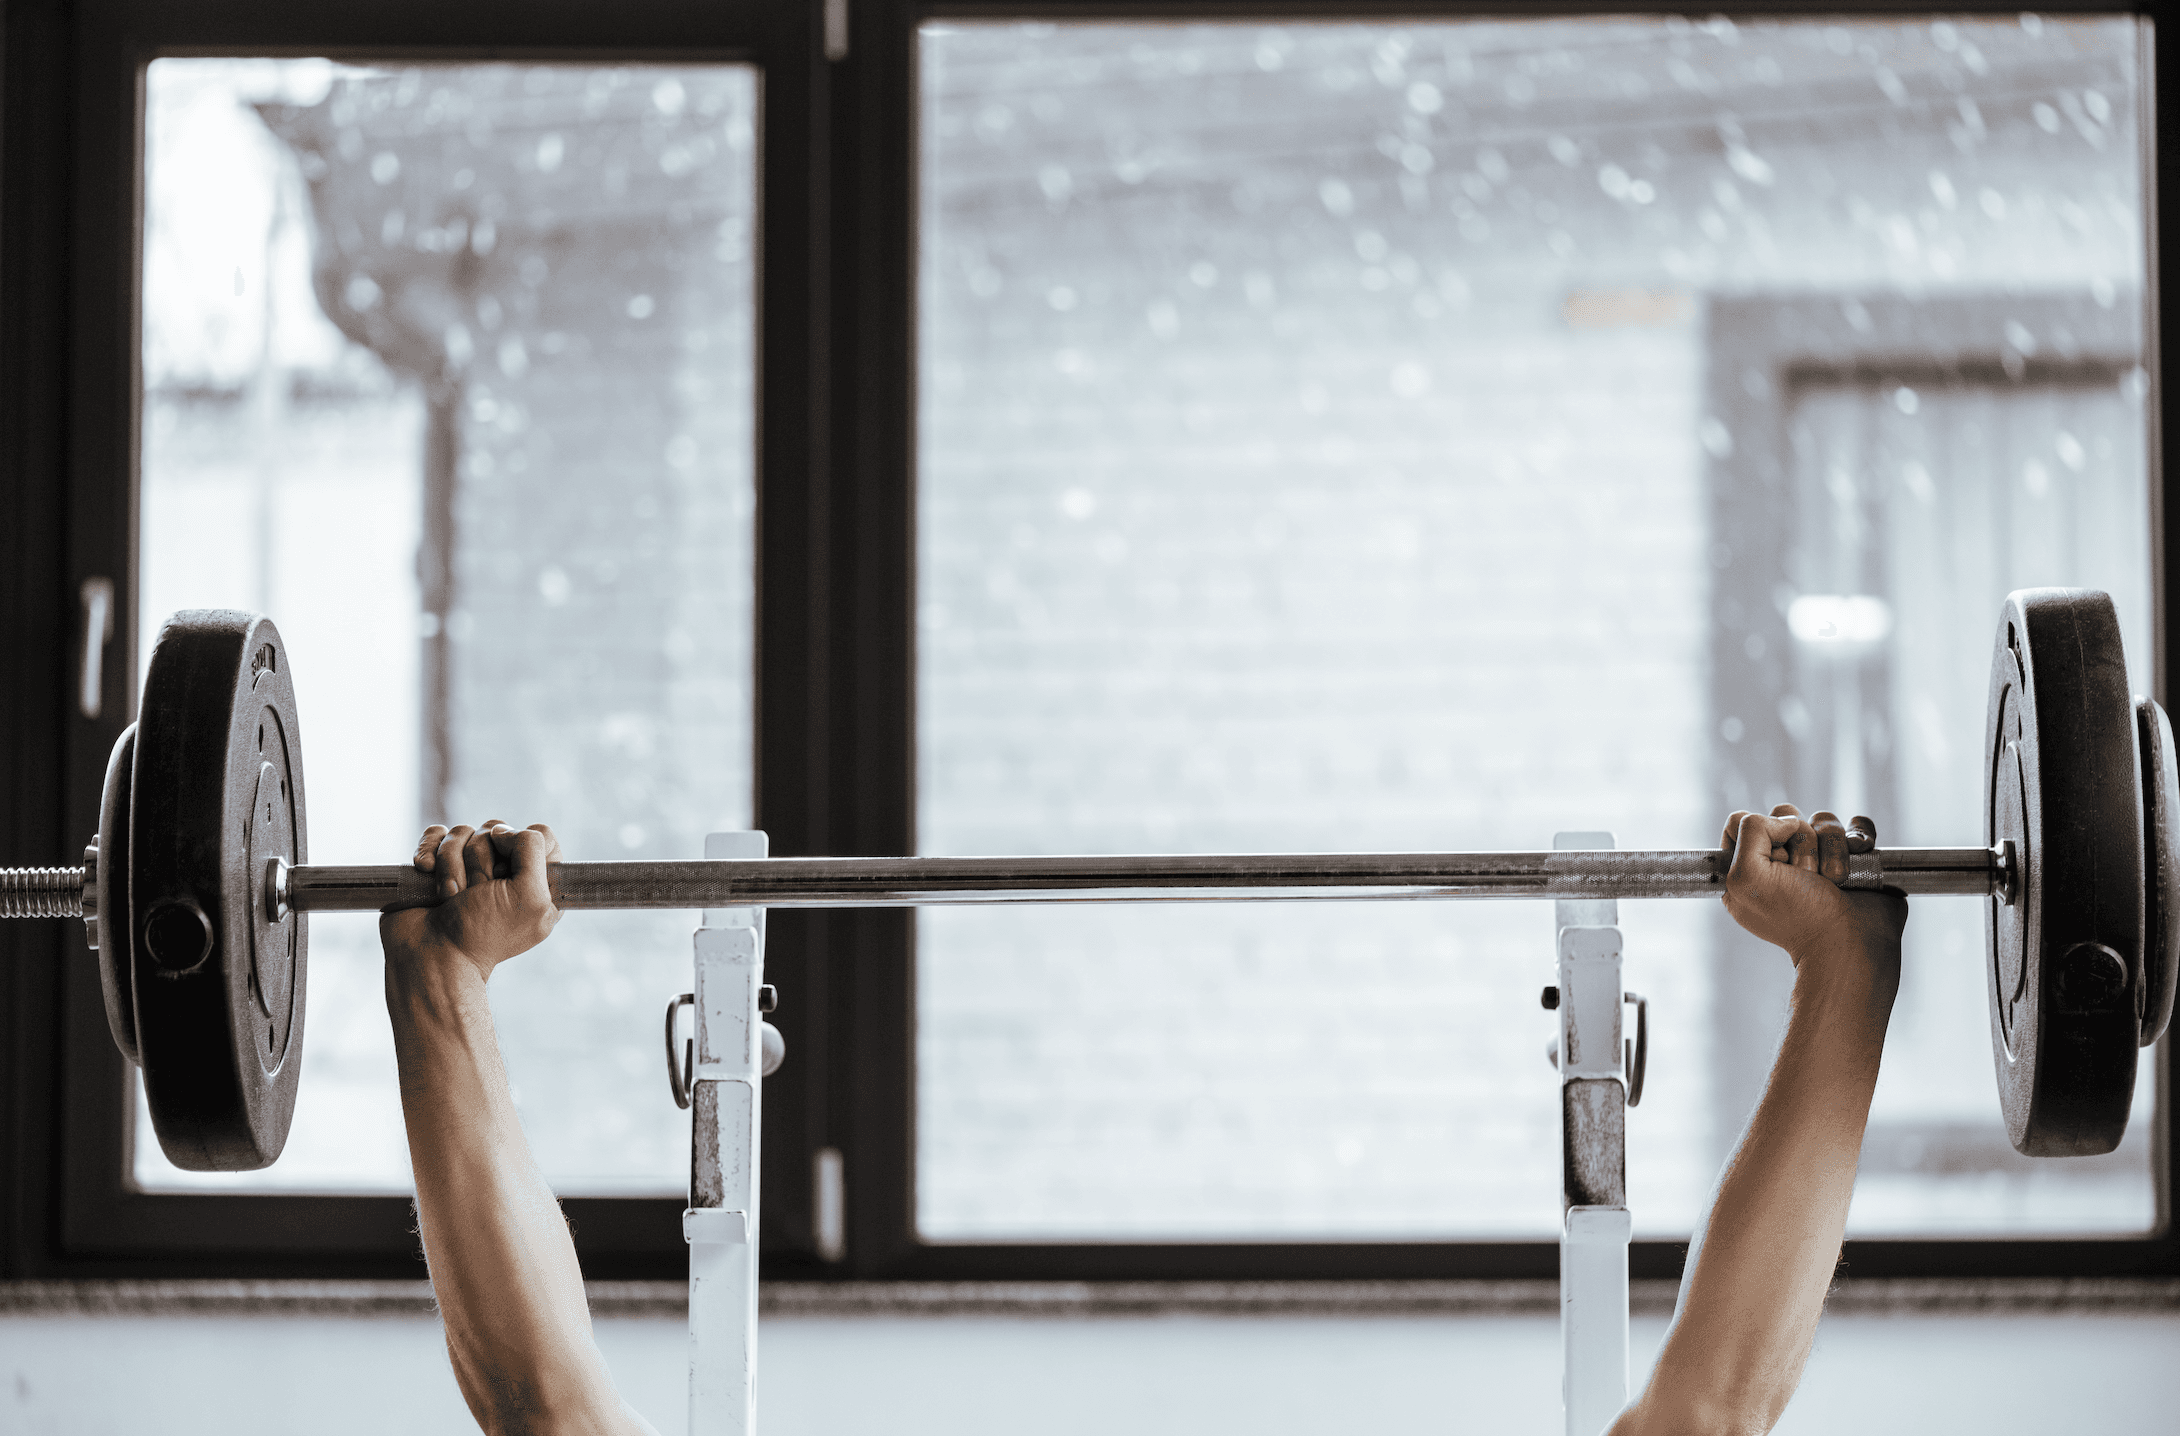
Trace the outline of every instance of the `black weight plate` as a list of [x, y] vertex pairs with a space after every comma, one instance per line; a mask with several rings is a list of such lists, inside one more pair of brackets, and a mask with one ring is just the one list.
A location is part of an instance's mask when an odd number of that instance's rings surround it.
[[2144, 965], [2140, 991], [2140, 1046], [2150, 1046], [2164, 1033], [2172, 1015], [2176, 972], [2180, 972], [2180, 830], [2180, 763], [2176, 763], [2172, 730], [2166, 714], [2153, 700], [2143, 698], [2136, 707], [2144, 799], [2143, 816], [2145, 883]]
[[134, 1002], [133, 927], [127, 901], [128, 826], [136, 728], [133, 723], [123, 730], [110, 756], [102, 792], [95, 887], [97, 910], [92, 945], [98, 954], [104, 1004], [111, 1034], [120, 1052], [133, 1063], [139, 1060]]
[[188, 1170], [252, 1170], [276, 1160], [289, 1131], [301, 1063], [308, 933], [302, 914], [272, 922], [266, 905], [266, 868], [273, 858], [305, 862], [305, 812], [298, 722], [286, 647], [271, 620], [236, 610], [194, 610], [174, 614], [159, 635], [145, 682], [136, 743], [130, 847], [137, 1038], [153, 1125], [168, 1159]]
[[1986, 841], [2015, 843], [2019, 877], [2012, 906], [1994, 896], [1987, 913], [1987, 978], [1994, 1059], [2009, 1138], [2018, 1151], [2034, 1156], [2089, 1155], [2112, 1151], [2124, 1133], [2134, 1086], [2139, 1029], [2136, 994], [2143, 949], [2143, 819], [2137, 731], [2116, 612], [2104, 592], [2046, 587], [2009, 594], [1997, 635], [1987, 720]]

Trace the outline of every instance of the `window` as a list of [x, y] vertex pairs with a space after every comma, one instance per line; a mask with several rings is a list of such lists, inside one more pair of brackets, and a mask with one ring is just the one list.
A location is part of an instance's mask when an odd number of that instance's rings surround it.
[[[399, 0], [333, 13], [263, 0], [105, 0], [65, 13], [6, 11], [5, 133], [0, 325], [10, 483], [0, 715], [11, 863], [72, 861], [161, 616], [208, 603], [269, 610], [296, 646], [315, 861], [388, 861], [430, 817], [546, 819], [577, 858], [692, 856], [707, 830], [759, 825], [778, 854], [1545, 848], [1556, 830], [1611, 828], [1622, 845], [1706, 846], [1731, 805], [1859, 794], [1891, 843], [1969, 842], [1991, 614], [2010, 586], [2083, 581], [2115, 592], [2140, 690], [2163, 681], [2162, 263], [2148, 255], [2155, 27], [2128, 16], [1474, 17], [1434, 0], [1398, 21], [1274, 7], [866, 1], [721, 9], [655, 0], [548, 13], [491, 0]], [[790, 1057], [764, 1093], [766, 1275], [937, 1278], [1541, 1277], [1554, 1271], [1557, 1124], [1538, 991], [1552, 973], [1546, 908], [1476, 903], [773, 913], [767, 953]], [[164, 1166], [105, 1033], [95, 968], [59, 923], [2, 929], [12, 1102], [0, 1106], [6, 1275], [418, 1276], [371, 924], [317, 920], [303, 1091], [290, 1151], [269, 1171], [205, 1179]], [[2109, 1158], [2031, 1164], [2004, 1146], [1992, 1097], [1974, 903], [1920, 902], [1847, 1253], [1856, 1275], [2170, 1273], [2174, 1103], [2165, 1052], [2147, 1053], [2129, 1140]], [[594, 1278], [679, 1276], [686, 1130], [659, 1073], [659, 1013], [687, 984], [689, 914], [582, 914], [493, 988], [523, 1111]], [[1703, 903], [1627, 903], [1629, 978], [1652, 1002], [1649, 1092], [1628, 1126], [1636, 1276], [1668, 1276], [1771, 1055], [1785, 975]], [[121, 604], [95, 717], [78, 704], [79, 585], [105, 576]]]
[[[54, 832], [81, 827], [163, 611], [220, 602], [270, 607], [294, 642], [308, 742], [314, 859], [385, 861], [426, 817], [550, 818], [582, 856], [696, 854], [705, 831], [748, 825], [760, 791], [800, 785], [791, 748], [758, 749], [756, 652], [771, 649], [770, 680], [793, 690], [806, 661], [764, 615], [800, 616], [756, 591], [805, 548], [822, 396], [758, 378], [808, 367], [813, 349], [811, 60], [817, 40], [781, 15], [729, 15], [652, 2], [547, 16], [485, 2], [316, 13], [256, 0], [222, 10], [121, 1], [52, 25], [9, 14], [9, 193], [41, 198], [6, 211], [10, 271], [4, 339], [36, 552], [64, 554], [74, 578], [111, 577], [124, 619], [104, 653], [100, 712], [52, 708], [68, 747], [37, 751], [56, 774]], [[7, 1269], [414, 1275], [417, 1257], [369, 923], [319, 922], [304, 1092], [289, 1158], [265, 1172], [205, 1180], [168, 1169], [150, 1141], [132, 1142], [133, 1076], [97, 1034], [97, 969], [57, 933], [33, 1005], [22, 1101], [6, 1139], [34, 1144], [7, 1189], [25, 1221]], [[570, 919], [552, 958], [494, 995], [524, 1109], [593, 1275], [637, 1277], [677, 1270], [687, 1130], [659, 1078], [658, 1014], [687, 984], [688, 918], [637, 914]], [[776, 1105], [780, 1140], [800, 1141], [786, 1089]], [[61, 613], [32, 631], [82, 631]], [[550, 632], [553, 662], [525, 657]]]
[[[320, 60], [159, 59], [146, 74], [141, 659], [174, 608], [236, 606], [274, 614], [300, 654], [317, 862], [400, 862], [425, 822], [551, 819], [570, 853], [662, 858], [700, 855], [705, 832], [749, 825], [755, 77], [747, 66], [339, 65]], [[686, 983], [688, 919], [673, 913], [576, 914], [540, 960], [493, 984], [509, 1069], [542, 1164], [564, 1194], [675, 1193], [686, 1184], [688, 1119], [658, 1098], [657, 1009]], [[134, 1174], [147, 1190], [405, 1190], [410, 1180], [372, 923], [315, 923], [307, 1067], [287, 1152], [260, 1174], [183, 1174], [165, 1161], [140, 1112]]]
[[[1625, 847], [1708, 846], [1727, 808], [1786, 800], [1871, 812], [1896, 843], [1971, 842], [1980, 825], [1980, 741], [1991, 619], [2009, 588], [2079, 582], [2115, 591], [2140, 692], [2153, 686], [2139, 294], [2144, 274], [2132, 21], [1639, 20], [1243, 25], [935, 23], [922, 30], [918, 693], [919, 839], [926, 852], [1541, 848], [1556, 829], [1613, 828]], [[1548, 1238], [1557, 1232], [1558, 1130], [1537, 989], [1551, 978], [1550, 914], [1540, 904], [928, 911], [920, 915], [917, 1224], [934, 1240]], [[2010, 1153], [1990, 1092], [1976, 903], [1918, 902], [1906, 985], [1852, 1229], [1865, 1234], [2144, 1232], [2154, 1221], [2148, 1064], [2128, 1147], [2096, 1163], [2035, 1163]], [[1770, 1066], [1789, 970], [1706, 907], [1628, 904], [1628, 980], [1651, 996], [1650, 1095], [1629, 1123], [1630, 1201], [1641, 1233], [1685, 1235]], [[1789, 605], [1872, 596], [1890, 627], [1847, 657], [1789, 636]]]
[[[1775, 435], [1775, 449], [1713, 456], [1713, 524], [1737, 560], [1720, 569], [1711, 601], [1710, 694], [1728, 803], [1767, 800], [1762, 772], [1795, 791], [1834, 791], [1904, 845], [1943, 845], [1980, 830], [1987, 654], [1976, 640], [2008, 590], [2039, 583], [2103, 587], [2116, 599], [2136, 692], [2154, 691], [2143, 373], [2133, 306], [2103, 302], [2091, 293], [1808, 300], [1736, 299], [1711, 306], [1709, 409], [1734, 435]], [[2013, 1154], [1991, 1104], [1981, 910], [1974, 902], [1917, 902], [1904, 950], [1903, 985], [1865, 1147], [1850, 1229], [1858, 1234], [2141, 1231], [2154, 1224], [2154, 1062], [2138, 1068], [2137, 1114], [2118, 1153], [2054, 1163]], [[1713, 1051], [1715, 1100], [1760, 1077], [1770, 1058], [1768, 1031], [1747, 1019], [1764, 990], [1728, 987], [1728, 974], [1764, 971], [1762, 950], [1717, 920], [1719, 984], [1739, 1005]], [[1851, 601], [1882, 633], [1849, 634]], [[1786, 484], [1762, 483], [1757, 465], [1780, 462]]]

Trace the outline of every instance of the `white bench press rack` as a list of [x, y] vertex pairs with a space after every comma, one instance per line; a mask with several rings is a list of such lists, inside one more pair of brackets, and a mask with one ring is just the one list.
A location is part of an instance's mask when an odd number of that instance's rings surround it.
[[[668, 1060], [677, 1096], [693, 1112], [690, 1193], [683, 1229], [690, 1248], [688, 1429], [691, 1436], [755, 1436], [757, 1390], [757, 1244], [760, 1180], [765, 908], [746, 906], [706, 909], [694, 937], [695, 989], [668, 1012]], [[1625, 1192], [1625, 1109], [1640, 1097], [1643, 1051], [1630, 1049], [1622, 1035], [1622, 1006], [1643, 1000], [1621, 987], [1621, 938], [1614, 899], [1557, 900], [1558, 983], [1545, 994], [1560, 1016], [1552, 1054], [1561, 1076], [1563, 1205], [1560, 1267], [1564, 1413], [1567, 1436], [1597, 1436], [1625, 1405], [1628, 1394], [1628, 1252], [1630, 1221]], [[765, 833], [729, 831], [706, 838], [707, 859], [762, 859], [769, 851]], [[694, 1009], [693, 1055], [684, 1072], [674, 1039], [676, 1007], [684, 1002]], [[1555, 836], [1555, 851], [1611, 849], [1611, 833], [1569, 832]]]

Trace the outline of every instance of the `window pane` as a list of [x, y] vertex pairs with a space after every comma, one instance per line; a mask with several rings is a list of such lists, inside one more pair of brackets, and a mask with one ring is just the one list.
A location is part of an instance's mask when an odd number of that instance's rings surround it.
[[[1792, 690], [1804, 706], [1796, 767], [1852, 808], [1856, 791], [1890, 806], [1889, 830], [1900, 844], [1944, 846], [1980, 832], [1989, 653], [1970, 640], [1994, 620], [2004, 593], [2029, 584], [2070, 584], [2111, 590], [2121, 618], [2134, 692], [2153, 691], [2146, 437], [2137, 370], [2113, 373], [2075, 360], [2042, 370], [2073, 382], [1935, 373], [1854, 380], [1813, 377], [1791, 404], [1802, 591], [1868, 590], [1886, 597], [1894, 629], [1889, 654], [1849, 657], [1798, 644]], [[1903, 986], [1858, 1182], [1852, 1227], [1859, 1233], [2144, 1229], [2152, 1220], [2148, 1123], [2138, 1116], [2120, 1153], [2094, 1159], [2032, 1160], [2012, 1152], [1993, 1101], [1984, 991], [1982, 903], [1958, 900], [1917, 902], [1903, 948]], [[2152, 1110], [2152, 1062], [2138, 1068], [2137, 1113]]]
[[[425, 821], [550, 821], [572, 858], [694, 857], [707, 831], [747, 826], [750, 802], [754, 73], [745, 67], [336, 66], [320, 60], [161, 59], [146, 86], [140, 654], [175, 608], [233, 605], [272, 613], [296, 650], [314, 862], [403, 862]], [[659, 1080], [657, 1034], [662, 1003], [689, 984], [688, 914], [572, 914], [547, 945], [492, 982], [503, 1049], [539, 1160], [562, 1192], [678, 1192], [686, 1186], [688, 1127]], [[305, 1078], [286, 1155], [265, 1173], [198, 1177], [167, 1165], [140, 1110], [134, 1172], [146, 1187], [364, 1191], [406, 1188], [408, 1173], [373, 923], [332, 915], [313, 923]]]
[[[919, 397], [919, 822], [923, 853], [1548, 848], [1555, 830], [1612, 828], [1623, 847], [1710, 846], [1732, 805], [1860, 803], [1892, 844], [1978, 842], [1983, 685], [2000, 598], [2012, 586], [2087, 582], [2114, 592], [2143, 692], [2152, 656], [2140, 316], [2144, 243], [2133, 21], [2028, 18], [1889, 21], [1568, 20], [1392, 25], [933, 24], [923, 30]], [[932, 1240], [1547, 1237], [1558, 1227], [1558, 1113], [1538, 990], [1554, 974], [1549, 906], [1476, 904], [926, 911], [919, 916], [918, 1224]], [[2152, 1220], [2146, 1084], [2127, 1144], [2110, 1159], [2030, 1164], [2005, 1146], [1987, 1048], [1977, 904], [1920, 899], [1853, 1225], [1867, 1233], [2140, 1231]], [[1787, 962], [1740, 939], [1712, 903], [1625, 903], [1628, 984], [1651, 997], [1649, 1091], [1629, 1122], [1629, 1193], [1639, 1231], [1685, 1234], [1756, 1096], [1782, 1021]], [[1875, 597], [1891, 636], [1850, 664], [1796, 646], [1793, 598]]]

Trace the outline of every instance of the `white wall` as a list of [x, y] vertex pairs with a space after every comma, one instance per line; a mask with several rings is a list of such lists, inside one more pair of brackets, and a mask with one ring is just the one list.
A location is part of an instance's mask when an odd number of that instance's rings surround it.
[[[1551, 1433], [1557, 1431], [1558, 1326], [1552, 1317], [1172, 1317], [1140, 1318], [771, 1318], [764, 1327], [763, 1427], [767, 1436], [933, 1436], [1278, 1433]], [[0, 1432], [185, 1436], [473, 1431], [448, 1369], [435, 1320], [419, 1317], [232, 1317], [0, 1315]], [[2180, 1312], [2025, 1316], [1836, 1316], [1826, 1321], [1802, 1391], [1779, 1432], [2025, 1433], [2169, 1431], [2180, 1408]], [[600, 1342], [624, 1390], [665, 1436], [683, 1431], [684, 1326], [669, 1316], [601, 1319]], [[1637, 1366], [1650, 1362], [1664, 1331], [1662, 1317], [1635, 1322]]]

